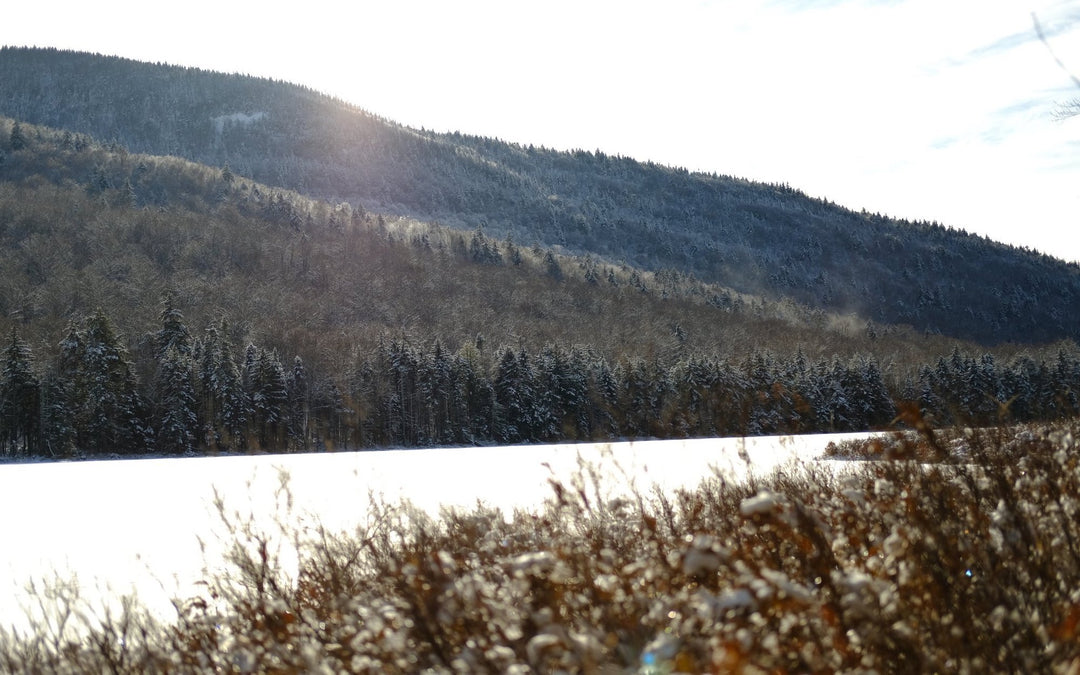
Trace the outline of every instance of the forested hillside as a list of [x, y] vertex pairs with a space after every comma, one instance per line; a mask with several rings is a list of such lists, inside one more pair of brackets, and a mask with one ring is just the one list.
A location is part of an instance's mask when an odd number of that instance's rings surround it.
[[5, 336], [0, 357], [0, 453], [6, 456], [304, 450], [337, 447], [515, 442], [849, 430], [889, 426], [908, 400], [941, 422], [1047, 419], [1076, 413], [1080, 355], [1070, 342], [1048, 349], [1001, 348], [990, 354], [957, 340], [746, 295], [669, 270], [654, 273], [488, 236], [483, 229], [461, 231], [315, 200], [187, 160], [138, 154], [79, 135], [0, 118], [0, 328]]
[[[131, 152], [180, 156], [264, 183], [374, 213], [399, 214], [473, 231], [480, 227], [486, 237], [587, 255], [599, 265], [625, 265], [683, 279], [719, 284], [733, 291], [857, 314], [863, 320], [914, 326], [917, 330], [963, 338], [989, 345], [1008, 342], [1041, 343], [1080, 336], [1080, 269], [1043, 255], [1006, 246], [936, 224], [895, 221], [883, 216], [848, 211], [785, 186], [757, 184], [727, 176], [704, 175], [586, 151], [567, 153], [480, 138], [408, 129], [312, 91], [274, 81], [63, 51], [7, 48], [0, 50], [0, 114], [28, 123], [42, 124], [115, 144]], [[165, 196], [135, 187], [139, 206], [159, 206]]]

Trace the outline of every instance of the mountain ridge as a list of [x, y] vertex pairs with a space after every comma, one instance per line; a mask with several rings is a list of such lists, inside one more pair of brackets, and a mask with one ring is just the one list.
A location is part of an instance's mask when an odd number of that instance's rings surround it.
[[[790, 188], [668, 167], [587, 151], [562, 152], [475, 136], [410, 129], [304, 87], [269, 80], [71, 52], [5, 48], [0, 51], [0, 114], [114, 141], [134, 151], [176, 155], [323, 199], [487, 233], [651, 270], [673, 270], [744, 292], [834, 311], [855, 312], [866, 319], [992, 344], [1011, 342], [1041, 343], [1080, 337], [1080, 320], [1071, 309], [1080, 306], [1080, 266], [932, 223], [910, 223], [868, 213], [856, 213]], [[249, 124], [228, 124], [224, 115], [261, 115]]]
[[[0, 118], [0, 136], [23, 135], [25, 145], [0, 164], [0, 271], [7, 285], [0, 290], [0, 314], [22, 323], [50, 321], [52, 333], [73, 316], [90, 314], [99, 306], [122, 318], [124, 332], [135, 337], [154, 323], [157, 300], [172, 288], [200, 324], [241, 309], [218, 301], [233, 294], [214, 283], [232, 278], [251, 288], [253, 274], [282, 298], [290, 291], [308, 297], [323, 292], [330, 307], [356, 304], [326, 285], [362, 284], [383, 290], [366, 292], [365, 321], [375, 319], [376, 331], [449, 337], [474, 336], [486, 325], [483, 321], [458, 322], [469, 330], [451, 329], [429, 321], [386, 322], [396, 311], [430, 315], [430, 297], [403, 295], [397, 287], [414, 283], [430, 292], [439, 284], [452, 284], [437, 293], [486, 316], [512, 301], [515, 286], [526, 285], [525, 303], [544, 316], [554, 313], [558, 304], [590, 306], [595, 318], [610, 324], [601, 334], [568, 330], [586, 325], [574, 318], [556, 331], [570, 342], [601, 346], [618, 316], [633, 322], [645, 351], [657, 349], [648, 334], [669, 332], [667, 325], [683, 324], [685, 351], [715, 352], [720, 344], [706, 338], [712, 332], [731, 338], [726, 326], [752, 327], [772, 320], [797, 335], [812, 323], [823, 342], [859, 337], [868, 326], [854, 318], [744, 295], [670, 271], [654, 273], [492, 238], [479, 229], [470, 232], [321, 202], [297, 193], [258, 184], [224, 170], [173, 157], [155, 157], [104, 146], [86, 137]], [[521, 344], [542, 345], [530, 335], [543, 331], [535, 324], [504, 329]], [[50, 280], [74, 272], [81, 275], [79, 291], [50, 288]], [[886, 325], [872, 329], [910, 343], [923, 340], [913, 331]], [[313, 326], [332, 332], [330, 313], [312, 315]], [[472, 307], [468, 301], [475, 289], [477, 298], [499, 297], [498, 303]], [[70, 297], [63, 309], [47, 309], [43, 298]], [[738, 341], [740, 352], [767, 345], [757, 338]], [[843, 347], [836, 341], [827, 349], [852, 355], [857, 341]], [[563, 298], [540, 303], [541, 297], [557, 289]], [[332, 268], [333, 251], [350, 251]], [[614, 301], [621, 303], [617, 312], [597, 309]], [[950, 348], [956, 341], [936, 340], [937, 349]], [[517, 314], [508, 307], [503, 316], [513, 323]], [[266, 337], [265, 319], [254, 335]], [[212, 309], [202, 309], [194, 298], [202, 298]], [[362, 248], [347, 239], [362, 236]], [[500, 322], [488, 320], [493, 331]]]

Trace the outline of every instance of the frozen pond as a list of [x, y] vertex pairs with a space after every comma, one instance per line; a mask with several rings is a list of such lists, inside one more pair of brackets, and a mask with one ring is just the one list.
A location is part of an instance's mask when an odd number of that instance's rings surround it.
[[[289, 520], [302, 524], [316, 520], [334, 529], [346, 529], [363, 519], [372, 496], [392, 503], [404, 499], [435, 515], [442, 506], [470, 508], [480, 503], [510, 511], [537, 507], [552, 494], [549, 478], [567, 481], [583, 463], [597, 468], [608, 497], [635, 489], [648, 492], [654, 484], [665, 491], [692, 486], [715, 471], [739, 480], [750, 470], [761, 474], [792, 459], [813, 460], [829, 442], [866, 434], [751, 438], [650, 441], [601, 444], [403, 450], [318, 454], [95, 461], [0, 465], [0, 626], [22, 626], [25, 607], [36, 601], [24, 588], [30, 579], [76, 578], [85, 598], [113, 597], [136, 590], [145, 604], [168, 615], [171, 597], [192, 595], [206, 560], [218, 560], [215, 535], [223, 530], [213, 504], [215, 492], [223, 498], [227, 510], [271, 524], [275, 514], [281, 514], [279, 489], [283, 475], [287, 475], [292, 502]], [[199, 544], [200, 538], [208, 545], [205, 558]]]

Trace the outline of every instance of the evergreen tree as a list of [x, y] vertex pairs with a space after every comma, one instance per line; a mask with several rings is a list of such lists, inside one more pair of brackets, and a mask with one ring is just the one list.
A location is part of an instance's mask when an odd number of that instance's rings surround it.
[[587, 369], [582, 355], [575, 351], [567, 352], [557, 346], [543, 349], [538, 360], [536, 375], [539, 405], [535, 414], [536, 432], [539, 440], [554, 440], [576, 438], [587, 438], [590, 433], [590, 425], [587, 407], [588, 392]]
[[1033, 376], [1038, 370], [1037, 366], [1029, 355], [1020, 355], [1013, 360], [1008, 368], [1004, 369], [1001, 379], [1001, 386], [1004, 398], [998, 403], [1002, 404], [1000, 409], [1004, 417], [1017, 422], [1028, 422], [1034, 420], [1035, 390]]
[[276, 353], [258, 349], [254, 361], [253, 373], [248, 394], [252, 411], [252, 420], [261, 448], [265, 450], [283, 449], [288, 415], [288, 391], [284, 370]]
[[777, 433], [783, 426], [785, 419], [783, 413], [783, 400], [779, 397], [782, 392], [773, 355], [769, 354], [755, 353], [748, 360], [745, 365], [746, 378], [750, 389], [746, 418], [746, 434], [755, 435]]
[[523, 263], [523, 258], [520, 249], [513, 243], [512, 238], [508, 235], [505, 242], [504, 247], [506, 250], [512, 265], [519, 266]]
[[294, 359], [293, 366], [287, 381], [288, 411], [288, 429], [289, 437], [298, 444], [300, 450], [308, 451], [310, 443], [309, 417], [310, 413], [310, 386], [308, 373], [301, 358], [298, 354]]
[[41, 383], [40, 421], [41, 439], [44, 455], [52, 457], [68, 457], [76, 452], [75, 442], [74, 411], [71, 405], [73, 400], [70, 388], [71, 382], [54, 368], [47, 373]]
[[144, 452], [151, 447], [153, 434], [146, 422], [145, 407], [137, 392], [135, 377], [126, 349], [103, 312], [99, 310], [85, 322], [83, 329], [71, 326], [61, 345], [58, 374], [69, 381], [65, 387], [67, 399], [65, 403], [72, 417], [77, 450], [91, 454]]
[[177, 346], [170, 344], [159, 361], [158, 377], [155, 390], [158, 413], [156, 435], [159, 451], [174, 455], [191, 453], [195, 449], [198, 426], [193, 365], [190, 356], [181, 353]]
[[246, 430], [250, 417], [250, 404], [240, 371], [234, 359], [228, 324], [223, 318], [218, 325], [208, 327], [202, 346], [202, 356], [200, 370], [202, 423], [206, 441], [213, 449], [225, 451], [238, 451], [247, 448]]
[[462, 389], [463, 442], [479, 443], [496, 439], [498, 435], [496, 431], [498, 426], [497, 414], [496, 393], [491, 379], [486, 376], [481, 358], [482, 341], [481, 336], [477, 336], [476, 343], [463, 347], [454, 362], [455, 380]]
[[650, 436], [663, 437], [666, 432], [663, 413], [668, 395], [671, 389], [669, 374], [655, 362], [648, 362], [642, 359], [633, 359], [622, 368], [622, 386], [619, 407], [624, 417], [623, 432], [631, 436], [642, 437]]
[[863, 421], [858, 430], [864, 430], [878, 428], [884, 428], [896, 417], [896, 408], [884, 379], [881, 369], [877, 362], [870, 358], [864, 358], [858, 364], [858, 375], [859, 389], [857, 397], [860, 404]]
[[259, 350], [254, 344], [251, 343], [245, 348], [244, 361], [241, 372], [242, 376], [242, 384], [245, 391], [251, 397], [253, 394], [258, 375], [258, 362]]
[[422, 394], [428, 413], [428, 424], [427, 437], [430, 442], [443, 445], [460, 442], [458, 435], [454, 432], [455, 421], [460, 415], [460, 390], [455, 381], [451, 359], [444, 351], [440, 341], [436, 340], [431, 356], [425, 359], [421, 375]]
[[618, 435], [617, 409], [619, 390], [619, 384], [615, 374], [605, 359], [599, 358], [593, 367], [592, 372], [593, 385], [590, 389], [592, 400], [591, 404], [594, 419], [591, 428], [600, 432], [602, 436], [614, 437]]
[[340, 389], [331, 378], [318, 378], [311, 385], [310, 423], [313, 437], [317, 449], [327, 449], [323, 442], [336, 444], [347, 440], [349, 421], [346, 416], [353, 412], [346, 404]]
[[19, 122], [15, 122], [12, 127], [9, 137], [9, 146], [12, 151], [18, 151], [24, 149], [28, 143], [25, 135]]
[[506, 348], [498, 364], [494, 387], [498, 424], [495, 430], [497, 440], [507, 443], [517, 443], [533, 440], [536, 429], [536, 412], [537, 402], [533, 386], [533, 373], [526, 353], [523, 348], [517, 355], [511, 348]]
[[217, 328], [212, 324], [206, 328], [202, 338], [195, 342], [193, 356], [196, 360], [197, 410], [197, 417], [199, 424], [199, 442], [208, 449], [212, 449], [219, 403], [215, 395], [214, 384], [216, 361], [220, 347]]
[[544, 270], [548, 276], [557, 281], [561, 281], [563, 278], [563, 273], [560, 265], [553, 253], [549, 250], [545, 254], [543, 258]]
[[39, 384], [32, 368], [32, 356], [28, 345], [20, 339], [13, 327], [10, 342], [3, 355], [3, 371], [0, 375], [0, 452], [9, 456], [37, 454], [39, 442]]
[[183, 315], [175, 305], [175, 297], [170, 293], [162, 300], [162, 309], [159, 315], [161, 328], [154, 336], [155, 354], [157, 358], [161, 359], [170, 347], [174, 348], [180, 356], [191, 356], [192, 344], [191, 336], [185, 324]]
[[87, 378], [87, 398], [90, 423], [88, 427], [89, 448], [97, 444], [99, 451], [119, 452], [123, 454], [146, 451], [150, 446], [152, 434], [146, 424], [144, 405], [138, 394], [134, 372], [125, 347], [106, 316], [100, 310], [88, 319], [85, 331], [86, 341], [84, 367]]
[[422, 442], [423, 393], [420, 378], [420, 356], [404, 341], [391, 340], [380, 344], [374, 355], [374, 363], [370, 363], [365, 370], [365, 384], [371, 404], [371, 425], [377, 442], [384, 444], [415, 446]]
[[1065, 349], [1059, 349], [1056, 360], [1053, 376], [1058, 388], [1058, 398], [1063, 416], [1074, 416], [1080, 413], [1080, 359], [1070, 356]]

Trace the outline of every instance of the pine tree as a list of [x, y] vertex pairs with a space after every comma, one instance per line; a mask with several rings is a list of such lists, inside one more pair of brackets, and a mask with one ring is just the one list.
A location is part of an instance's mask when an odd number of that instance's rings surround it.
[[69, 457], [78, 453], [78, 421], [85, 396], [85, 386], [81, 373], [81, 363], [84, 346], [83, 335], [76, 322], [69, 322], [64, 337], [59, 341], [59, 352], [43, 379], [41, 386], [40, 425], [45, 455], [53, 457]]
[[190, 356], [184, 354], [174, 345], [169, 345], [159, 361], [158, 378], [155, 389], [158, 412], [156, 435], [159, 452], [175, 455], [192, 453], [195, 448], [198, 426], [193, 364]]
[[945, 405], [938, 393], [938, 385], [937, 372], [925, 364], [919, 371], [918, 384], [920, 414], [934, 425], [946, 418]]
[[592, 367], [590, 394], [590, 407], [592, 411], [592, 420], [590, 427], [598, 432], [603, 436], [613, 437], [618, 435], [618, 424], [616, 418], [616, 409], [619, 391], [619, 384], [614, 373], [604, 358], [598, 358]]
[[249, 398], [253, 396], [256, 381], [258, 376], [258, 360], [259, 350], [254, 344], [250, 343], [245, 349], [244, 362], [241, 371], [242, 383], [244, 390], [248, 393]]
[[18, 151], [24, 149], [27, 145], [27, 140], [25, 135], [19, 122], [15, 122], [12, 127], [9, 137], [9, 146], [12, 151]]
[[495, 430], [496, 437], [500, 442], [515, 443], [533, 440], [536, 429], [536, 419], [535, 410], [538, 404], [533, 387], [533, 374], [526, 352], [522, 349], [518, 355], [511, 348], [506, 348], [498, 364], [494, 387], [498, 423]]
[[421, 387], [428, 418], [427, 442], [444, 445], [459, 442], [454, 429], [455, 423], [454, 418], [461, 407], [459, 387], [455, 381], [451, 360], [444, 351], [440, 342], [436, 339], [431, 356], [425, 359], [421, 373]]
[[371, 424], [377, 443], [415, 446], [423, 441], [422, 434], [423, 395], [420, 383], [420, 355], [404, 341], [391, 340], [380, 344], [374, 355], [374, 363], [369, 363], [365, 373], [365, 386], [372, 410]]
[[1080, 360], [1068, 354], [1065, 349], [1059, 349], [1054, 367], [1054, 379], [1057, 384], [1058, 392], [1057, 396], [1063, 416], [1074, 416], [1080, 413]]
[[482, 342], [478, 335], [477, 344], [464, 346], [454, 361], [455, 380], [462, 389], [463, 422], [462, 440], [466, 442], [479, 443], [496, 439], [498, 426], [496, 396], [492, 381], [485, 375], [481, 357]]
[[310, 385], [307, 371], [301, 358], [298, 354], [294, 359], [293, 366], [287, 381], [288, 411], [288, 433], [290, 438], [298, 444], [299, 448], [304, 451], [309, 450], [310, 440], [309, 418], [310, 414]]
[[90, 453], [117, 453], [126, 454], [145, 451], [149, 448], [152, 434], [145, 423], [144, 405], [138, 394], [133, 369], [126, 350], [107, 317], [99, 310], [86, 321], [80, 373], [84, 387], [85, 397], [76, 418], [79, 423], [77, 427], [80, 449]]
[[544, 256], [543, 261], [545, 272], [548, 276], [557, 281], [562, 281], [563, 277], [563, 273], [559, 262], [551, 251], [547, 251]]
[[860, 389], [857, 399], [861, 407], [864, 420], [859, 430], [866, 430], [885, 427], [896, 417], [896, 409], [883, 376], [881, 369], [875, 359], [865, 358], [860, 361], [858, 368]]
[[32, 356], [28, 345], [20, 339], [13, 327], [10, 342], [3, 355], [3, 371], [0, 377], [0, 452], [9, 456], [37, 454], [39, 445], [39, 384], [32, 368]]
[[233, 357], [233, 347], [229, 337], [229, 326], [223, 318], [217, 326], [212, 325], [208, 327], [201, 346], [199, 407], [205, 441], [212, 449], [226, 451], [241, 451], [247, 447], [246, 429], [250, 418], [250, 403], [244, 387], [242, 375]]
[[75, 454], [75, 430], [73, 421], [74, 413], [71, 403], [73, 399], [69, 387], [71, 383], [54, 368], [47, 372], [41, 383], [40, 422], [42, 453], [50, 457], [67, 457]]
[[70, 419], [75, 450], [92, 454], [146, 452], [152, 445], [153, 432], [146, 422], [145, 406], [138, 393], [133, 369], [124, 346], [104, 313], [98, 310], [81, 328], [72, 323], [61, 343], [49, 397], [50, 415], [67, 414]]
[[590, 422], [587, 408], [588, 392], [587, 367], [583, 355], [576, 351], [567, 352], [556, 346], [546, 348], [541, 352], [536, 372], [539, 404], [535, 414], [538, 438], [553, 440], [571, 438], [586, 438], [590, 433]]
[[842, 363], [838, 358], [834, 358], [830, 370], [830, 375], [833, 395], [830, 408], [832, 416], [832, 426], [830, 430], [847, 432], [859, 428], [859, 416], [857, 411], [858, 399], [857, 385], [858, 380], [852, 369]]
[[162, 301], [162, 309], [159, 315], [161, 329], [154, 335], [155, 354], [160, 360], [170, 347], [175, 349], [180, 356], [191, 356], [192, 348], [192, 341], [191, 336], [184, 322], [183, 314], [175, 305], [175, 299], [172, 293], [168, 293]]
[[348, 415], [353, 411], [346, 405], [343, 395], [335, 382], [328, 378], [319, 378], [312, 383], [311, 390], [310, 422], [316, 448], [325, 450], [328, 443], [335, 444], [347, 440]]
[[623, 432], [633, 437], [658, 436], [665, 435], [664, 423], [662, 413], [670, 387], [669, 374], [656, 363], [634, 358], [622, 367], [619, 409], [624, 416], [624, 425]]
[[252, 419], [259, 441], [260, 447], [265, 450], [276, 450], [284, 447], [284, 436], [287, 429], [288, 403], [288, 392], [284, 370], [276, 353], [257, 349], [250, 384], [249, 397], [252, 409]]
[[1039, 368], [1030, 356], [1024, 354], [1016, 357], [1011, 365], [1004, 374], [1002, 387], [1009, 403], [1007, 411], [1010, 419], [1020, 422], [1028, 422], [1036, 419], [1038, 403], [1037, 380]]

